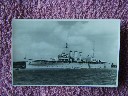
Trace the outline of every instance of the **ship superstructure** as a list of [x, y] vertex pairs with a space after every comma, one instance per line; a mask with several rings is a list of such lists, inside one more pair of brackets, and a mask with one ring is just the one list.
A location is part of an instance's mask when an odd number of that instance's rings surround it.
[[97, 60], [94, 55], [94, 48], [93, 51], [93, 56], [88, 55], [88, 56], [84, 58], [82, 55], [82, 52], [69, 50], [68, 44], [67, 42], [65, 48], [62, 53], [58, 55], [58, 61], [66, 63], [101, 63], [99, 64], [107, 63], [100, 60]]

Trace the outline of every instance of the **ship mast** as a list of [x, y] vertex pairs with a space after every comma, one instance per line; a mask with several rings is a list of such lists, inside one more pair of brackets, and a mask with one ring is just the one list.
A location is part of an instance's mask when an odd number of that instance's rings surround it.
[[68, 43], [66, 43], [66, 48], [65, 46], [66, 50], [68, 47]]
[[95, 56], [95, 41], [93, 41], [93, 59]]
[[69, 39], [69, 35], [70, 35], [68, 30], [67, 35], [67, 36], [66, 40], [67, 38], [66, 42], [67, 40], [66, 44], [67, 49], [68, 47]]

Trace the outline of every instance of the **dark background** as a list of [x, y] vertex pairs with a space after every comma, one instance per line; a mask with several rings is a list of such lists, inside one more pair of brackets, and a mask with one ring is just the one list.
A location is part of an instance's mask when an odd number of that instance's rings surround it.
[[[58, 96], [56, 95], [63, 96], [74, 96], [72, 95], [81, 96], [112, 96], [110, 95], [117, 96], [128, 96], [128, 43], [128, 9], [128, 1], [126, 0], [1, 0], [0, 3], [0, 36], [1, 34], [0, 43], [0, 92], [1, 96], [24, 96], [25, 94], [28, 96], [46, 96], [44, 95], [51, 96]], [[11, 42], [12, 30], [11, 23], [13, 18], [28, 19], [36, 19], [40, 18], [45, 19], [121, 19], [121, 29], [120, 44], [121, 42], [120, 49], [120, 61], [119, 82], [119, 87], [115, 88], [111, 88], [89, 87], [82, 87], [84, 86], [78, 87], [71, 87], [65, 86], [61, 87], [35, 87], [37, 86], [31, 87], [16, 87], [12, 86], [12, 77], [11, 56]]]

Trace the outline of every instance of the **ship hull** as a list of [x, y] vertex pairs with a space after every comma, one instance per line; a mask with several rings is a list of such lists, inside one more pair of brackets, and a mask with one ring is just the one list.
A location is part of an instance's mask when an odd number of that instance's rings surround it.
[[26, 68], [29, 69], [40, 69], [38, 68], [45, 69], [77, 69], [92, 68], [110, 68], [110, 65], [109, 67], [107, 63], [103, 64], [101, 64], [95, 63], [97, 64], [89, 63], [91, 64], [87, 63], [49, 63], [45, 64], [39, 63], [35, 62], [37, 63], [26, 64]]

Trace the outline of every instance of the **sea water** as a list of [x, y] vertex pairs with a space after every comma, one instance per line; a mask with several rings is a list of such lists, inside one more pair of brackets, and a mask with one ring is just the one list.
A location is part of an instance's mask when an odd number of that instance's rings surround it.
[[13, 70], [13, 85], [115, 85], [116, 83], [117, 73], [116, 69], [73, 69], [57, 70], [43, 70], [40, 69], [36, 70]]

